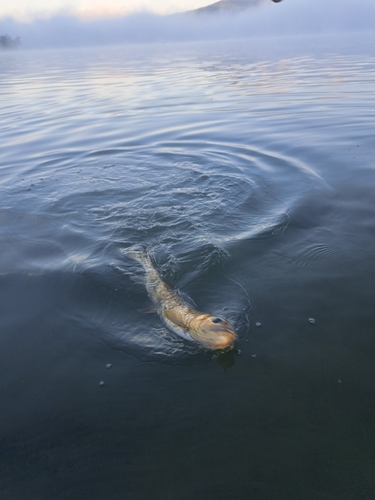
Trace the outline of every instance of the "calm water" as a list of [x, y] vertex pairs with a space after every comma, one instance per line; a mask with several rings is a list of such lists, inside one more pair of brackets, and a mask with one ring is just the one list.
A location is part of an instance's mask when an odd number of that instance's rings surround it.
[[[177, 45], [138, 46], [60, 51], [0, 53], [0, 243], [1, 499], [183, 499], [366, 499], [375, 499], [375, 316], [374, 312], [375, 58], [374, 36], [364, 35]], [[191, 295], [201, 310], [227, 316], [236, 326], [240, 338], [235, 353], [221, 356], [203, 351], [166, 331], [156, 315], [141, 312], [150, 304], [144, 287], [134, 282], [141, 273], [138, 264], [125, 258], [123, 250], [134, 243], [148, 248], [165, 280]]]

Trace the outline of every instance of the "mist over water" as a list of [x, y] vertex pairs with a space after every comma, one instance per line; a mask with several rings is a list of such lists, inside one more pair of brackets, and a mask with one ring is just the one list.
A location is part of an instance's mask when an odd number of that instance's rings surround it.
[[171, 42], [265, 36], [273, 36], [299, 34], [328, 33], [369, 30], [369, 43], [374, 42], [372, 31], [375, 29], [375, 7], [372, 0], [364, 0], [360, 2], [332, 0], [328, 2], [321, 0], [314, 1], [288, 0], [276, 4], [271, 1], [263, 0], [243, 10], [234, 9], [204, 10], [198, 16], [199, 11], [162, 16], [144, 12], [115, 18], [83, 20], [75, 16], [64, 13], [44, 18], [38, 18], [26, 23], [7, 18], [0, 19], [0, 32], [7, 33], [14, 38], [19, 35], [23, 48], [38, 48], [109, 45], [127, 43]]
[[[1, 126], [0, 171], [0, 391], [2, 406], [0, 453], [1, 495], [6, 499], [163, 499], [369, 499], [374, 497], [374, 314], [373, 305], [375, 217], [373, 208], [375, 103], [375, 55], [367, 34], [264, 37], [243, 40], [184, 43], [156, 43], [122, 46], [1, 52], [0, 61]], [[156, 314], [145, 314], [149, 304], [140, 266], [123, 255], [131, 244], [147, 248], [165, 281], [192, 297], [200, 310], [229, 318], [240, 336], [235, 351], [225, 355], [206, 351], [166, 330]]]

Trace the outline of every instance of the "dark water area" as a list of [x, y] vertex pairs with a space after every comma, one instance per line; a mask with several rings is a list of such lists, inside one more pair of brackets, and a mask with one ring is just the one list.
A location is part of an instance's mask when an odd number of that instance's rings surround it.
[[[375, 217], [374, 204], [375, 168], [375, 55], [373, 34], [331, 36], [248, 40], [222, 42], [2, 53], [0, 59], [0, 369], [0, 496], [1, 500], [38, 499], [271, 499], [375, 499], [375, 343], [374, 282]], [[145, 287], [135, 282], [142, 273], [139, 264], [126, 258], [123, 251], [132, 244], [147, 247], [166, 282], [190, 295], [201, 310], [228, 317], [238, 331], [236, 350], [225, 354], [206, 351], [166, 330], [157, 315], [141, 312], [150, 305]]]

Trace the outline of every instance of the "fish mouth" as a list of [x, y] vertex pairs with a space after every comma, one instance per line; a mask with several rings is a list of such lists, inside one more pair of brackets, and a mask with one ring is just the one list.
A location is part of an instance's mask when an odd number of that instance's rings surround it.
[[202, 334], [195, 337], [195, 340], [202, 344], [205, 347], [211, 350], [226, 351], [232, 350], [234, 348], [234, 344], [237, 338], [236, 334], [232, 331], [228, 330], [221, 330], [220, 333], [215, 331], [213, 336], [211, 331], [209, 335], [202, 332]]
[[237, 336], [231, 325], [227, 324], [218, 332], [218, 333], [216, 341], [218, 346], [216, 349], [219, 350], [228, 351], [233, 349], [234, 348], [234, 344], [237, 338]]
[[226, 351], [232, 350], [234, 348], [234, 344], [237, 336], [231, 333], [229, 335], [229, 333], [225, 336], [219, 336], [215, 349], [217, 350]]

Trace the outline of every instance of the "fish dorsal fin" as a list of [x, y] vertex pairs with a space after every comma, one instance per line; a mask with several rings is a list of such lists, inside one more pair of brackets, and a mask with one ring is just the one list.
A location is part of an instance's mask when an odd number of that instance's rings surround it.
[[197, 309], [197, 306], [194, 301], [189, 295], [184, 292], [178, 291], [180, 292], [178, 292], [183, 301], [185, 302], [191, 307], [195, 309]]
[[178, 311], [174, 309], [167, 309], [163, 311], [164, 316], [171, 322], [176, 325], [184, 329], [186, 328], [186, 326], [184, 322], [182, 314]]

